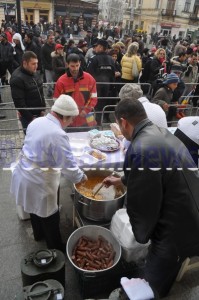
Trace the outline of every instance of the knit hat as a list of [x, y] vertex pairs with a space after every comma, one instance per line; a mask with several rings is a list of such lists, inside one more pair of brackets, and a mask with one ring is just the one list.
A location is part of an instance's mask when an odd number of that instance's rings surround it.
[[179, 82], [179, 78], [175, 73], [172, 73], [168, 74], [166, 78], [163, 82], [163, 84], [167, 84], [166, 85], [174, 83], [178, 83]]
[[139, 85], [134, 83], [126, 83], [121, 89], [119, 93], [119, 96], [122, 101], [125, 98], [132, 98], [132, 100], [136, 100], [141, 97], [142, 97], [143, 93], [143, 92]]
[[64, 48], [64, 46], [60, 44], [56, 44], [55, 46], [55, 50], [62, 49]]
[[13, 44], [14, 47], [15, 45], [14, 40], [19, 40], [20, 42], [21, 48], [24, 52], [25, 50], [25, 46], [24, 46], [22, 41], [22, 37], [19, 33], [15, 33], [12, 38]]
[[199, 116], [188, 116], [190, 117], [185, 117], [179, 120], [177, 126], [177, 128], [183, 132], [186, 135], [193, 141], [199, 145]]
[[51, 109], [51, 110], [64, 116], [77, 116], [79, 113], [78, 107], [76, 103], [72, 97], [67, 95], [60, 95], [56, 100], [54, 104]]

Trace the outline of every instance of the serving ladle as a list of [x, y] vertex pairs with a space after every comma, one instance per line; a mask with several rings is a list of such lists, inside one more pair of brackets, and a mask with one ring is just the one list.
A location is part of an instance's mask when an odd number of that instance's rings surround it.
[[[93, 197], [94, 199], [97, 193], [98, 195], [98, 193], [102, 188], [104, 185], [104, 183], [102, 182], [95, 192], [93, 193]], [[109, 177], [113, 176], [115, 172], [111, 173], [108, 177]]]

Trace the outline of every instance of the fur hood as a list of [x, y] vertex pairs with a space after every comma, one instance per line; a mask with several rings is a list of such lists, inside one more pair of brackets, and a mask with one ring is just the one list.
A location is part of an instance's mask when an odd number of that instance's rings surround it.
[[53, 58], [54, 57], [58, 57], [62, 56], [62, 57], [66, 58], [66, 54], [64, 51], [63, 55], [58, 55], [60, 54], [56, 53], [56, 51], [52, 51], [54, 52], [51, 52], [51, 57]]

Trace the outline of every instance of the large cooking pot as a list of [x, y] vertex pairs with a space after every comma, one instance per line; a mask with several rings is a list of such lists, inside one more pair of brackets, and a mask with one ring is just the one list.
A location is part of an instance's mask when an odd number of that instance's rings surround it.
[[[92, 276], [93, 277], [97, 276], [97, 274], [102, 273], [111, 269], [118, 263], [121, 257], [121, 246], [111, 232], [111, 231], [103, 227], [94, 225], [88, 225], [79, 228], [72, 233], [68, 239], [66, 247], [66, 252], [69, 260], [76, 270], [88, 277]], [[101, 236], [108, 241], [107, 242], [111, 243], [115, 252], [115, 255], [113, 264], [111, 267], [101, 270], [85, 270], [80, 268], [74, 263], [72, 259], [73, 251], [79, 240], [82, 236], [85, 236], [92, 239], [97, 239], [99, 235], [100, 236]]]
[[[122, 193], [122, 195], [110, 200], [96, 200], [92, 198], [86, 197], [79, 192], [77, 186], [79, 186], [75, 184], [74, 186], [75, 190], [75, 205], [82, 216], [90, 220], [95, 221], [105, 222], [110, 221], [117, 210], [123, 207], [126, 191], [124, 187], [123, 186], [121, 187]], [[104, 170], [90, 170], [85, 172], [88, 178], [88, 180], [93, 177], [98, 176], [102, 179], [101, 180], [112, 174], [112, 171], [106, 169]], [[114, 176], [119, 177], [121, 176], [116, 172], [114, 172]]]

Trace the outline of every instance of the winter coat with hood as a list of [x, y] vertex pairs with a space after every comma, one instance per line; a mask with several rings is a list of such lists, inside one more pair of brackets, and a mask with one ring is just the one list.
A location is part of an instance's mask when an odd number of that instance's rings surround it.
[[66, 53], [63, 53], [63, 55], [58, 54], [56, 51], [54, 51], [51, 53], [52, 61], [52, 66], [54, 73], [54, 82], [56, 82], [58, 78], [66, 72]]

